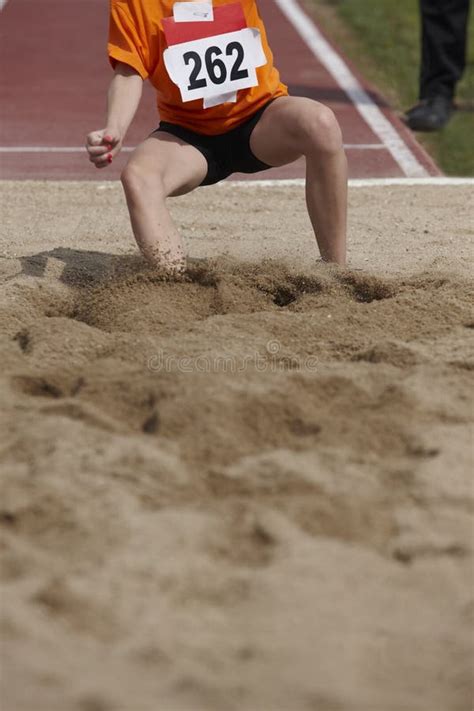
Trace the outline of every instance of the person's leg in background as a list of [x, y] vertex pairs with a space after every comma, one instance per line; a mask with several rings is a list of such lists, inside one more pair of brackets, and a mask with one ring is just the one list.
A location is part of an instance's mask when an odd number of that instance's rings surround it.
[[420, 103], [407, 112], [405, 119], [410, 128], [422, 131], [439, 130], [448, 122], [454, 108], [454, 97], [456, 86], [463, 74], [466, 65], [467, 33], [470, 0], [420, 0], [422, 32], [422, 44], [420, 82]]
[[441, 94], [453, 100], [456, 85], [463, 75], [466, 64], [467, 36], [467, 29], [469, 9], [469, 0], [421, 0], [422, 20], [422, 60], [420, 78], [420, 99], [428, 99]]

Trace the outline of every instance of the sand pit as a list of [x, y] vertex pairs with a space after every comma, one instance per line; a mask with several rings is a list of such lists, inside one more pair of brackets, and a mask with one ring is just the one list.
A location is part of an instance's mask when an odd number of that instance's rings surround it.
[[336, 270], [317, 262], [300, 188], [211, 188], [172, 203], [193, 259], [186, 281], [164, 284], [135, 254], [119, 185], [4, 182], [1, 187], [4, 229], [0, 243], [1, 295], [2, 502], [1, 506], [3, 711], [469, 711], [472, 698], [472, 420], [472, 256], [469, 188], [372, 188], [351, 191], [350, 270]]

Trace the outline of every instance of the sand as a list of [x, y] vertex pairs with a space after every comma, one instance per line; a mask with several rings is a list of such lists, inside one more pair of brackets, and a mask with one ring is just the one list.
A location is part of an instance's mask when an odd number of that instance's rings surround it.
[[300, 188], [207, 188], [171, 204], [193, 259], [186, 281], [163, 283], [135, 254], [119, 184], [2, 183], [2, 231], [0, 243], [1, 402], [2, 654], [2, 711], [469, 711], [472, 703], [473, 618], [472, 517], [472, 288], [472, 188], [404, 187], [351, 190], [350, 268], [341, 271], [318, 263]]

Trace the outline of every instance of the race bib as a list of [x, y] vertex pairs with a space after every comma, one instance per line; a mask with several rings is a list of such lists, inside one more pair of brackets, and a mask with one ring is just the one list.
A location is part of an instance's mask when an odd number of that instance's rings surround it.
[[[235, 101], [237, 92], [242, 89], [248, 89], [258, 85], [256, 69], [267, 62], [259, 30], [255, 28], [247, 28], [241, 5], [236, 3], [215, 9], [212, 19], [203, 21], [202, 15], [197, 15], [200, 19], [195, 22], [183, 18], [183, 7], [179, 8], [178, 16], [184, 20], [169, 19], [164, 22], [165, 33], [169, 45], [162, 56], [170, 78], [179, 87], [183, 103], [203, 99], [205, 108], [229, 101]], [[177, 6], [191, 5], [191, 3], [177, 3]], [[200, 3], [196, 3], [194, 7], [198, 10]]]

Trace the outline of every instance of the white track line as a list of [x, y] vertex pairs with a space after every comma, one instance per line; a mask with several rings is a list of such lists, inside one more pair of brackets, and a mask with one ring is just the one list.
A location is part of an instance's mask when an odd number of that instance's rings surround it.
[[3, 10], [8, 0], [0, 0], [0, 11]]
[[[349, 180], [349, 188], [384, 187], [390, 187], [394, 186], [407, 187], [425, 186], [440, 187], [450, 187], [472, 186], [474, 189], [474, 178], [435, 176], [431, 176], [423, 178], [391, 178], [353, 179]], [[257, 187], [261, 188], [304, 187], [305, 183], [305, 179], [282, 179], [278, 180], [230, 180], [224, 181], [216, 185], [217, 188], [229, 188], [248, 189]], [[119, 181], [111, 180], [112, 181], [96, 182], [97, 190], [114, 189], [119, 185]], [[60, 181], [63, 182], [70, 182], [79, 183], [79, 181]]]
[[405, 143], [393, 126], [383, 114], [364, 89], [340, 56], [327, 41], [317, 28], [309, 16], [301, 9], [296, 0], [274, 0], [282, 12], [293, 25], [320, 63], [322, 63], [338, 84], [350, 98], [358, 112], [385, 146], [408, 178], [426, 177], [428, 173]]
[[402, 178], [368, 179], [353, 179], [349, 181], [349, 187], [374, 187], [407, 186], [434, 186], [438, 187], [445, 186], [474, 186], [474, 178], [464, 177], [455, 177], [431, 176], [423, 178]]
[[[383, 187], [400, 186], [404, 187], [417, 186], [433, 186], [437, 187], [446, 186], [474, 186], [474, 178], [440, 177], [432, 176], [421, 178], [397, 178], [353, 179], [349, 180], [349, 187], [353, 188], [368, 187]], [[230, 186], [245, 189], [256, 187], [270, 188], [289, 187], [302, 187], [306, 184], [304, 179], [282, 179], [280, 180], [230, 180], [219, 183], [216, 187], [221, 187]]]
[[[13, 154], [38, 153], [85, 153], [85, 147], [67, 147], [45, 146], [12, 146], [4, 147], [0, 146], [0, 153]], [[346, 150], [387, 150], [385, 144], [347, 144], [344, 146]], [[122, 152], [130, 152], [134, 150], [134, 147], [123, 147]]]

